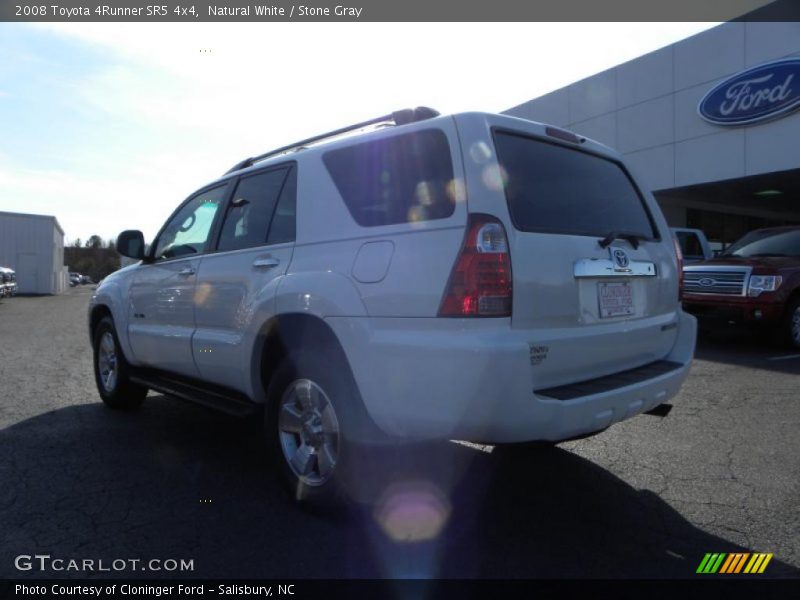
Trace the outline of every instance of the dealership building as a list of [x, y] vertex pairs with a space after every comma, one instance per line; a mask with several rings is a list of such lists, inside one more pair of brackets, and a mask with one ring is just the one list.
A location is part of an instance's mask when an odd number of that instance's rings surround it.
[[784, 224], [800, 224], [800, 22], [729, 22], [509, 109], [507, 114], [560, 126], [618, 149], [642, 182], [654, 192], [670, 225], [703, 229], [718, 249], [753, 228]]
[[19, 294], [57, 294], [63, 292], [68, 286], [68, 276], [67, 269], [64, 265], [64, 232], [55, 217], [42, 215], [5, 212], [0, 211], [0, 266], [10, 268], [16, 272]]

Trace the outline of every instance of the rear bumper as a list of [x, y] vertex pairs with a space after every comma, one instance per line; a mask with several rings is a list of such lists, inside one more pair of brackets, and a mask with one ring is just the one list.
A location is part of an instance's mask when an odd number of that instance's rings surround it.
[[[678, 364], [665, 372], [608, 388], [590, 388], [586, 395], [562, 399], [545, 396], [531, 379], [531, 349], [527, 333], [498, 327], [498, 320], [472, 321], [467, 328], [454, 319], [445, 328], [432, 330], [430, 319], [371, 319], [339, 317], [327, 319], [343, 345], [367, 411], [378, 426], [389, 435], [419, 439], [459, 439], [496, 443], [541, 440], [558, 441], [594, 432], [650, 409], [677, 394], [689, 371], [696, 339], [696, 319], [679, 311], [675, 344], [663, 360]], [[575, 383], [585, 379], [576, 372]]]

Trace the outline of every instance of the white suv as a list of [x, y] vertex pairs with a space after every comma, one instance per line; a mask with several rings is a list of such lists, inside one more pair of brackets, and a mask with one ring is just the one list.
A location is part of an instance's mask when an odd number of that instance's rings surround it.
[[681, 269], [671, 233], [652, 195], [635, 183], [620, 156], [605, 146], [563, 130], [507, 116], [477, 113], [442, 116], [426, 108], [398, 112], [242, 161], [219, 179], [197, 191], [178, 207], [147, 250], [140, 231], [123, 231], [116, 246], [121, 253], [140, 261], [105, 278], [91, 299], [88, 316], [100, 397], [113, 409], [138, 406], [149, 388], [241, 415], [265, 405], [266, 436], [296, 497], [329, 496], [358, 469], [355, 448], [387, 439], [462, 439], [496, 444], [532, 441], [559, 441], [588, 435], [658, 406], [677, 393], [690, 368], [696, 336], [696, 319], [682, 312], [679, 298]]

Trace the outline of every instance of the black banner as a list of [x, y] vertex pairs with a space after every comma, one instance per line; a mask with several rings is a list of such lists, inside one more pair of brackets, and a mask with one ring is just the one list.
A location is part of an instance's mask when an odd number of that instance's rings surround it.
[[554, 598], [646, 598], [652, 600], [663, 598], [702, 598], [706, 600], [730, 596], [762, 599], [799, 597], [800, 580], [771, 580], [744, 576], [727, 578], [711, 576], [699, 576], [693, 579], [677, 580], [410, 580], [311, 580], [304, 581], [206, 580], [49, 580], [29, 581], [13, 580], [0, 582], [0, 598], [59, 598], [65, 600], [93, 598], [105, 599], [146, 598], [163, 599], [186, 598], [267, 598], [289, 600], [329, 600], [342, 599], [409, 600], [482, 599], [523, 600]]
[[744, 17], [759, 20], [800, 20], [800, 3], [790, 0], [724, 0], [560, 0], [556, 1], [484, 0], [437, 1], [425, 0], [340, 0], [336, 2], [313, 0], [304, 3], [281, 0], [161, 0], [157, 3], [153, 0], [0, 0], [0, 21], [31, 22], [211, 22], [435, 22], [576, 21], [726, 21]]

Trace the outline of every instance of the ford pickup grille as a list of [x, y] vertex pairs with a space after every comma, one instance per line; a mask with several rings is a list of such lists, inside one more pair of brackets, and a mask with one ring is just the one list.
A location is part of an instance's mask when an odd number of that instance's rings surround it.
[[747, 274], [747, 270], [728, 270], [724, 271], [718, 270], [704, 270], [686, 269], [684, 273], [684, 291], [690, 293], [726, 295], [735, 295], [740, 296], [744, 295], [745, 285]]

